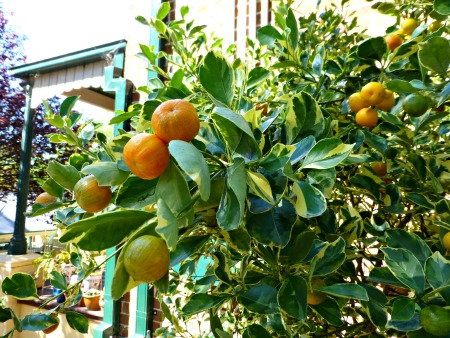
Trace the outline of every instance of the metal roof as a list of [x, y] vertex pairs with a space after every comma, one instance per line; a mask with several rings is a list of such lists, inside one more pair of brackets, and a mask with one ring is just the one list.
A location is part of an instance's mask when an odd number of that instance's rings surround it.
[[28, 78], [33, 77], [38, 74], [42, 74], [77, 66], [102, 60], [107, 61], [111, 66], [115, 62], [114, 58], [115, 54], [124, 53], [127, 41], [122, 39], [117, 41], [97, 46], [66, 54], [43, 60], [10, 68], [9, 73], [12, 76], [25, 79]]
[[[15, 201], [10, 201], [10, 202], [0, 206], [0, 238], [4, 236], [2, 235], [9, 235], [13, 233], [14, 227], [15, 215], [16, 209], [16, 205]], [[29, 233], [47, 231], [54, 231], [57, 229], [53, 224], [45, 222], [42, 218], [26, 218], [25, 230], [27, 234]], [[0, 243], [2, 242], [1, 238]]]
[[86, 101], [90, 103], [110, 110], [114, 110], [114, 99], [98, 90], [94, 92], [87, 93], [86, 89], [94, 88], [99, 90], [104, 84], [104, 68], [108, 66], [114, 66], [119, 65], [118, 72], [122, 72], [126, 43], [125, 39], [114, 42], [47, 59], [40, 61], [9, 68], [9, 75], [26, 80], [32, 84], [33, 91], [31, 97], [31, 107], [35, 107], [41, 103], [41, 101], [57, 96], [62, 95], [66, 96], [82, 94], [81, 100]]

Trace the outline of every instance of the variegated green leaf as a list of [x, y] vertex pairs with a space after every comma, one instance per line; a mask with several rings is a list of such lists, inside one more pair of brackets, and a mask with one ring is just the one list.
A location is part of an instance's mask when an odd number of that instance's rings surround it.
[[302, 217], [309, 218], [318, 216], [322, 214], [326, 209], [326, 200], [321, 191], [311, 185], [311, 184], [302, 181], [298, 183], [294, 183], [293, 190], [297, 197], [297, 200], [295, 204], [295, 208], [298, 215]]
[[256, 195], [265, 201], [270, 204], [274, 203], [271, 187], [269, 181], [265, 177], [265, 176], [259, 173], [253, 172], [249, 170], [247, 172], [247, 184], [255, 195]]
[[169, 143], [168, 149], [170, 153], [175, 159], [183, 171], [198, 185], [201, 198], [205, 201], [209, 199], [211, 188], [210, 174], [209, 171], [208, 166], [201, 152], [192, 144], [181, 140], [174, 140]]
[[291, 97], [288, 102], [287, 108], [285, 110], [286, 144], [293, 144], [299, 136], [306, 135], [320, 136], [325, 127], [324, 118], [320, 107], [313, 97], [305, 92], [300, 93]]
[[385, 256], [386, 265], [396, 278], [406, 286], [414, 290], [419, 294], [423, 294], [425, 287], [425, 276], [424, 271], [419, 261], [410, 250], [399, 248], [392, 248], [386, 247], [381, 249]]
[[349, 154], [353, 148], [355, 144], [344, 144], [340, 139], [332, 138], [324, 139], [317, 142], [307, 155], [302, 164], [301, 169], [310, 168], [322, 169], [326, 169], [334, 167], [346, 159]]
[[212, 120], [221, 134], [224, 140], [233, 153], [238, 154], [246, 160], [246, 162], [250, 162], [260, 158], [261, 152], [259, 147], [255, 139], [253, 132], [244, 117], [236, 113], [229, 109], [221, 107], [217, 107], [211, 115]]
[[361, 286], [356, 284], [346, 283], [337, 283], [332, 285], [323, 287], [319, 287], [318, 290], [322, 291], [328, 294], [339, 297], [358, 299], [365, 301], [369, 301], [368, 295], [366, 290]]
[[155, 229], [158, 234], [166, 241], [171, 252], [176, 248], [176, 246], [178, 239], [178, 221], [176, 217], [172, 212], [163, 199], [159, 199], [157, 203], [157, 213], [158, 223]]
[[237, 229], [239, 226], [244, 216], [245, 202], [247, 194], [246, 173], [244, 159], [240, 158], [236, 158], [232, 166], [228, 167], [227, 174], [226, 185], [222, 195], [218, 211], [217, 212], [217, 220], [220, 226], [228, 231]]
[[290, 159], [296, 148], [293, 146], [288, 146], [278, 143], [272, 147], [272, 148], [268, 154], [264, 157], [260, 163], [261, 167], [268, 171], [273, 172], [284, 168], [286, 164], [290, 161]]
[[310, 277], [315, 276], [324, 276], [331, 273], [335, 271], [342, 265], [345, 260], [346, 256], [345, 251], [346, 244], [345, 240], [341, 236], [337, 240], [324, 246], [319, 252], [313, 259], [311, 263], [310, 273]]
[[303, 277], [297, 276], [288, 276], [284, 281], [278, 292], [277, 298], [279, 306], [291, 316], [299, 320], [303, 320], [306, 318], [307, 308], [307, 284]]
[[[186, 225], [190, 223], [194, 217], [193, 208], [190, 206], [191, 202], [191, 195], [184, 175], [174, 163], [171, 162], [163, 174], [159, 179], [156, 188], [156, 195], [158, 199], [160, 198], [164, 199], [167, 205], [174, 215], [183, 214], [183, 219], [178, 219], [181, 224]], [[166, 197], [170, 195], [170, 199]]]
[[117, 186], [123, 184], [127, 179], [129, 175], [129, 172], [118, 169], [118, 162], [96, 162], [83, 168], [82, 172], [87, 174], [91, 174], [95, 176], [98, 182], [99, 186]]

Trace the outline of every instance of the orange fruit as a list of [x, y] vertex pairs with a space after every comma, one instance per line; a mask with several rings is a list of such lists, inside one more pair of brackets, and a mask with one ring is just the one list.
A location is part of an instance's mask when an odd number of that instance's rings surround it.
[[380, 103], [381, 103], [384, 98], [385, 94], [385, 90], [382, 84], [381, 84], [377, 82], [370, 82], [361, 88], [361, 97], [371, 105], [376, 105]]
[[258, 103], [255, 108], [257, 111], [261, 111], [261, 113], [263, 116], [267, 116], [268, 112], [268, 104], [266, 103]]
[[322, 279], [316, 278], [314, 278], [311, 283], [312, 289], [307, 291], [307, 304], [312, 305], [317, 305], [323, 302], [327, 297], [325, 293], [318, 291], [316, 291], [312, 290], [316, 287], [326, 286]]
[[148, 235], [144, 235], [132, 241], [126, 248], [124, 252], [124, 266], [129, 275], [135, 280], [150, 283], [154, 282], [162, 278], [168, 272], [170, 261], [170, 253], [165, 241], [159, 237]]
[[358, 125], [365, 127], [373, 127], [377, 124], [378, 118], [378, 114], [376, 110], [372, 108], [363, 108], [356, 113], [355, 120]]
[[385, 37], [385, 40], [391, 52], [392, 52], [404, 42], [403, 38], [399, 36], [400, 35], [393, 33], [395, 34], [390, 34]]
[[356, 113], [357, 112], [363, 108], [366, 108], [370, 106], [370, 104], [361, 97], [361, 93], [360, 92], [356, 92], [351, 95], [350, 96], [348, 99], [348, 103], [351, 110]]
[[51, 316], [57, 320], [57, 323], [52, 325], [49, 327], [43, 330], [42, 330], [45, 334], [49, 334], [55, 331], [59, 326], [60, 322], [58, 317], [57, 314], [51, 314]]
[[150, 180], [159, 177], [166, 169], [170, 160], [170, 154], [168, 150], [167, 144], [156, 135], [145, 133], [141, 133], [132, 137], [125, 146], [123, 152], [124, 160], [131, 172], [142, 179]]
[[408, 18], [402, 22], [401, 26], [404, 33], [405, 34], [411, 34], [418, 26], [418, 25], [417, 21], [413, 18]]
[[99, 186], [97, 180], [94, 175], [90, 175], [82, 178], [75, 184], [74, 191], [75, 198], [79, 206], [85, 211], [93, 213], [98, 212], [102, 210], [108, 206], [111, 200], [112, 196], [112, 192], [108, 186]]
[[393, 92], [389, 90], [385, 90], [385, 95], [383, 99], [380, 103], [376, 105], [377, 108], [383, 111], [389, 111], [396, 103], [395, 97]]
[[450, 231], [448, 232], [444, 235], [444, 236], [442, 240], [443, 241], [443, 245], [446, 250], [450, 252]]
[[387, 165], [383, 162], [376, 162], [371, 165], [372, 170], [380, 177], [382, 177], [386, 175], [387, 173]]
[[46, 192], [44, 192], [40, 194], [36, 197], [35, 203], [45, 204], [49, 204], [55, 202], [57, 199], [58, 198]]
[[188, 101], [179, 99], [175, 99], [164, 102], [157, 107], [152, 116], [151, 121], [152, 127], [155, 134], [168, 144], [171, 140], [182, 140], [188, 142], [192, 140], [198, 134], [200, 127], [200, 122], [195, 107]]

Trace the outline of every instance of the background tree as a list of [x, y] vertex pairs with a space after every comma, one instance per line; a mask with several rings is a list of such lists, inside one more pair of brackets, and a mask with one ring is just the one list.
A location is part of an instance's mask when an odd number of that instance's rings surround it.
[[12, 78], [8, 74], [8, 69], [13, 66], [19, 65], [25, 62], [26, 60], [22, 44], [24, 37], [17, 34], [13, 31], [9, 24], [1, 3], [0, 4], [0, 109], [0, 165], [2, 173], [0, 180], [0, 199], [5, 197], [8, 193], [16, 191], [19, 170], [20, 152], [21, 133], [23, 122], [22, 109], [25, 103], [25, 96], [22, 92], [18, 81]]
[[[27, 38], [16, 33], [8, 22], [7, 16], [0, 4], [0, 126], [0, 166], [2, 173], [0, 180], [0, 199], [6, 198], [8, 194], [16, 192], [19, 173], [22, 130], [24, 120], [23, 113], [23, 108], [25, 104], [25, 96], [20, 86], [20, 81], [8, 75], [8, 69], [26, 62], [26, 58], [22, 43]], [[44, 108], [42, 104], [35, 109], [32, 165], [29, 193], [29, 199], [33, 200], [36, 195], [43, 191], [39, 186], [47, 175], [45, 170], [50, 158], [67, 158], [68, 149], [63, 145], [50, 142], [47, 135], [58, 131], [44, 120]], [[56, 97], [48, 100], [49, 105], [54, 112], [58, 112], [60, 105], [60, 99]]]

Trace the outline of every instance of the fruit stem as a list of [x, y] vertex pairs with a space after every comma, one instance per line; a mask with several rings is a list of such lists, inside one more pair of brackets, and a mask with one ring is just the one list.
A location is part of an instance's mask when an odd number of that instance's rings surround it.
[[184, 207], [177, 213], [176, 217], [177, 219], [181, 217], [182, 217], [185, 212], [189, 211], [190, 207], [195, 204], [195, 202], [200, 198], [200, 194], [198, 189], [186, 205], [182, 206]]
[[222, 166], [220, 167], [225, 169], [226, 167], [226, 165], [221, 161], [213, 155], [203, 151], [201, 151], [201, 152], [203, 156], [208, 158], [219, 164], [220, 166]]

